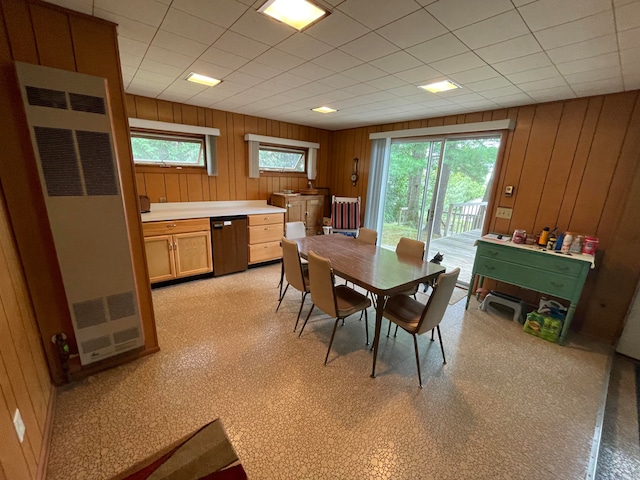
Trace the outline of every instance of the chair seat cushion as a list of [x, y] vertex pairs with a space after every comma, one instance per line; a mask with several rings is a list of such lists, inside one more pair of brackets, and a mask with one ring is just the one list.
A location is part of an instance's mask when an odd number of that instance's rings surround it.
[[391, 297], [386, 302], [383, 315], [387, 318], [401, 327], [411, 333], [415, 331], [417, 327], [424, 309], [425, 305], [406, 295], [399, 294]]
[[363, 295], [351, 288], [343, 285], [335, 286], [336, 300], [338, 311], [338, 317], [344, 317], [365, 309], [372, 305], [369, 298]]

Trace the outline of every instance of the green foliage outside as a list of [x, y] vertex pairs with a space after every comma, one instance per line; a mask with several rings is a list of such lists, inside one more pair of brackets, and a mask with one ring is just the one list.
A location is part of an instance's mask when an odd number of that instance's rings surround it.
[[159, 138], [149, 138], [132, 136], [131, 140], [133, 153], [134, 161], [139, 162], [176, 164], [181, 165], [204, 165], [204, 152], [202, 142], [197, 140], [192, 141], [186, 140], [174, 140]]
[[305, 155], [301, 152], [289, 152], [263, 149], [259, 149], [259, 169], [280, 171], [305, 172]]

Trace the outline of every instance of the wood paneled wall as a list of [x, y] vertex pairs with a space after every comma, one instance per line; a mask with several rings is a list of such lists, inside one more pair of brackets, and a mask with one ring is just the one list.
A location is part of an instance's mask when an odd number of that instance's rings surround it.
[[289, 189], [298, 190], [307, 186], [307, 178], [300, 176], [262, 176], [258, 179], [248, 178], [248, 164], [247, 143], [244, 139], [245, 134], [250, 133], [319, 143], [317, 166], [317, 178], [312, 184], [316, 187], [326, 187], [328, 181], [330, 141], [331, 132], [325, 130], [256, 117], [127, 94], [127, 109], [128, 117], [218, 128], [220, 132], [217, 142], [218, 164], [218, 175], [209, 177], [204, 169], [191, 168], [182, 170], [145, 166], [136, 166], [138, 193], [147, 195], [154, 204], [162, 197], [171, 202], [269, 199], [271, 193]]
[[[29, 293], [8, 218], [3, 192], [0, 187], [0, 478], [15, 479], [36, 478], [40, 463], [48, 430], [48, 412], [52, 396], [52, 386], [37, 327]], [[24, 440], [22, 444], [18, 440], [12, 421], [16, 408], [20, 411], [26, 427]]]
[[[491, 111], [359, 128], [333, 132], [332, 159], [328, 183], [335, 195], [362, 196], [365, 204], [370, 157], [370, 133], [374, 132], [504, 119], [516, 119], [516, 129], [504, 137], [504, 155], [499, 161], [494, 182], [496, 195], [490, 209], [488, 230], [509, 233], [518, 228], [535, 233], [547, 226], [599, 237], [596, 271], [590, 272], [573, 325], [575, 329], [610, 342], [618, 336], [640, 276], [640, 195], [638, 191], [640, 180], [640, 100], [638, 91]], [[538, 295], [500, 283], [499, 289], [534, 302]], [[354, 156], [360, 159], [361, 179], [355, 187], [349, 182]], [[497, 206], [514, 208], [511, 220], [494, 218]], [[515, 194], [509, 198], [502, 194], [506, 185], [515, 185]]]
[[[0, 0], [0, 69], [2, 89], [0, 89], [0, 117], [5, 119], [0, 134], [4, 160], [0, 163], [0, 175], [13, 230], [31, 295], [40, 335], [47, 340], [61, 331], [67, 334], [72, 352], [77, 350], [69, 311], [48, 221], [29, 133], [13, 67], [13, 60], [79, 72], [105, 78], [109, 97], [116, 153], [130, 242], [134, 272], [145, 339], [145, 353], [157, 350], [157, 340], [151, 295], [145, 263], [144, 247], [125, 110], [125, 101], [120, 68], [116, 26], [112, 23], [35, 0]], [[54, 383], [61, 383], [64, 379], [56, 346], [48, 341], [43, 345]], [[71, 367], [81, 375], [78, 360]], [[131, 358], [131, 354], [124, 354], [119, 359]], [[113, 358], [104, 361], [113, 364]], [[99, 368], [97, 363], [91, 369]]]

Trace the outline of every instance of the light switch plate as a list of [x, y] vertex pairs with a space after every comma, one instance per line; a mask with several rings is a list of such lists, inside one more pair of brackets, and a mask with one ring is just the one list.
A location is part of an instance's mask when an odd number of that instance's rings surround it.
[[13, 420], [14, 426], [20, 442], [21, 443], [23, 442], [25, 433], [25, 426], [19, 410], [20, 409], [16, 409]]
[[496, 218], [511, 219], [513, 208], [499, 207], [496, 210]]

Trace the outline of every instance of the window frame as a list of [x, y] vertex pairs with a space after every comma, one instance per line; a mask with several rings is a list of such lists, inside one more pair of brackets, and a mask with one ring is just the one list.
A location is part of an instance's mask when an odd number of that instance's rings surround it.
[[[288, 146], [276, 145], [265, 143], [260, 143], [258, 147], [258, 166], [261, 175], [288, 176], [307, 176], [308, 166], [308, 162], [309, 148]], [[263, 168], [260, 164], [260, 154], [261, 150], [278, 152], [302, 154], [302, 156], [298, 163], [302, 162], [303, 166], [303, 170], [301, 171], [289, 169]]]
[[138, 161], [133, 154], [133, 144], [131, 145], [132, 151], [132, 158], [136, 167], [147, 167], [184, 169], [188, 168], [201, 170], [206, 168], [206, 158], [207, 154], [206, 147], [206, 136], [203, 134], [193, 134], [182, 132], [173, 132], [153, 130], [131, 127], [130, 130], [131, 143], [134, 137], [139, 138], [175, 140], [180, 140], [191, 143], [200, 143], [200, 150], [198, 164], [166, 161]]

